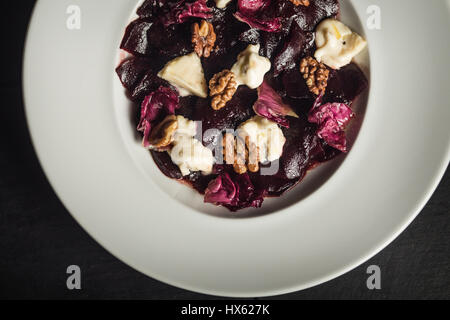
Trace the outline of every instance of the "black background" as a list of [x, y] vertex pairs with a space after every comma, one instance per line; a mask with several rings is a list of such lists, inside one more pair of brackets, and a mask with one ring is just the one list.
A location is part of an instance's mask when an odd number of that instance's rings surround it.
[[[63, 299], [208, 299], [215, 298], [172, 287], [149, 278], [135, 271], [112, 256], [96, 243], [72, 218], [55, 195], [41, 169], [31, 144], [24, 113], [21, 89], [21, 73], [22, 53], [28, 21], [35, 1], [29, 0], [2, 1], [0, 13], [2, 53], [0, 88], [0, 257], [0, 298], [7, 299], [21, 298], [36, 299], [58, 298]], [[404, 233], [383, 251], [368, 262], [347, 274], [327, 283], [311, 289], [274, 298], [279, 299], [385, 299], [389, 298], [408, 299], [450, 299], [450, 226], [448, 214], [450, 206], [450, 175], [448, 171], [438, 189], [420, 215]], [[71, 264], [79, 265], [82, 270], [82, 291], [70, 291], [66, 289], [66, 268]], [[366, 288], [366, 268], [372, 264], [380, 265], [382, 272], [382, 290], [371, 291]]]

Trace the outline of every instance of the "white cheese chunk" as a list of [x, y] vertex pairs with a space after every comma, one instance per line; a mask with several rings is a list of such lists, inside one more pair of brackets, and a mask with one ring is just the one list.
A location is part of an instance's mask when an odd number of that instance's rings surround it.
[[226, 7], [231, 1], [232, 0], [215, 0], [216, 4], [216, 7], [220, 9], [222, 9]]
[[235, 75], [238, 86], [243, 84], [248, 86], [249, 88], [254, 89], [258, 88], [262, 84], [264, 79], [264, 75], [271, 69], [271, 64], [270, 60], [266, 58], [259, 55], [260, 45], [250, 45], [242, 52], [238, 55], [237, 62], [233, 66], [231, 70]]
[[315, 34], [316, 34], [315, 40], [317, 48], [315, 53], [315, 57], [318, 61], [323, 63], [334, 69], [339, 69], [344, 66], [349, 64], [355, 56], [359, 54], [367, 45], [367, 43], [361, 36], [354, 32], [343, 23], [334, 19], [326, 19], [317, 26]]
[[248, 137], [250, 141], [255, 144], [259, 149], [259, 159], [261, 163], [265, 163], [274, 161], [278, 159], [282, 156], [283, 148], [286, 141], [282, 131], [276, 123], [271, 121], [266, 118], [260, 116], [256, 116], [243, 123], [238, 127], [238, 135], [242, 138]]
[[181, 96], [195, 95], [203, 98], [207, 98], [207, 86], [201, 61], [197, 54], [194, 51], [193, 53], [179, 57], [167, 63], [163, 69], [158, 74], [159, 77], [166, 80], [178, 89]]
[[200, 171], [205, 174], [210, 174], [214, 163], [214, 159], [212, 151], [204, 146], [199, 140], [195, 139], [197, 129], [195, 122], [185, 118], [182, 116], [177, 116], [178, 127], [174, 135], [173, 147], [168, 152], [171, 157], [172, 162], [178, 166], [183, 176], [189, 175], [192, 172]]

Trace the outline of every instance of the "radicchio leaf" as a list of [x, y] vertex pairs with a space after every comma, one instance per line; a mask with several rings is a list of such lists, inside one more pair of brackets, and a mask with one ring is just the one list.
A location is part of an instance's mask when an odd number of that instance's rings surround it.
[[238, 9], [235, 15], [237, 19], [247, 24], [253, 28], [269, 32], [279, 32], [282, 26], [280, 17], [272, 18], [262, 17], [262, 13], [270, 4], [272, 0], [238, 0]]
[[236, 188], [228, 173], [224, 172], [215, 179], [210, 182], [205, 192], [204, 202], [208, 203], [219, 204], [225, 205], [226, 204], [231, 204], [236, 195]]
[[212, 9], [207, 6], [207, 0], [196, 0], [192, 2], [192, 0], [181, 0], [174, 4], [170, 10], [162, 19], [163, 23], [166, 27], [173, 24], [178, 24], [186, 22], [190, 17], [208, 19], [212, 17]]
[[270, 5], [271, 0], [238, 0], [238, 10], [243, 14], [250, 15], [260, 11], [266, 8]]
[[136, 130], [143, 132], [144, 135], [143, 140], [143, 146], [147, 148], [151, 146], [148, 142], [152, 126], [152, 122], [159, 118], [161, 115], [165, 114], [167, 115], [175, 113], [175, 110], [179, 108], [179, 97], [177, 93], [171, 89], [166, 87], [160, 87], [159, 89], [153, 92], [149, 95], [145, 97], [141, 105], [141, 115], [139, 124]]
[[254, 186], [249, 177], [248, 173], [244, 173], [246, 174], [236, 175], [234, 179], [235, 185], [237, 189], [236, 196], [230, 206], [226, 206], [232, 211], [236, 211], [241, 209], [250, 207], [259, 208], [263, 204], [265, 194], [266, 194], [265, 190], [257, 190]]
[[293, 111], [289, 105], [283, 103], [282, 99], [274, 89], [265, 81], [264, 81], [258, 89], [258, 99], [253, 106], [255, 113], [272, 121], [275, 122], [284, 127], [289, 128], [289, 122], [286, 118], [286, 116], [290, 116], [298, 118], [298, 115]]
[[245, 208], [252, 207], [259, 208], [262, 204], [266, 193], [265, 190], [257, 190], [251, 181], [248, 173], [240, 174], [235, 173], [232, 168], [230, 169], [224, 169], [218, 176], [218, 177], [210, 182], [205, 192], [204, 202], [223, 206], [234, 212]]
[[347, 142], [345, 132], [345, 128], [354, 114], [350, 107], [343, 103], [327, 103], [322, 105], [321, 102], [322, 96], [319, 96], [309, 114], [308, 121], [319, 125], [317, 135], [329, 145], [343, 152], [347, 152]]

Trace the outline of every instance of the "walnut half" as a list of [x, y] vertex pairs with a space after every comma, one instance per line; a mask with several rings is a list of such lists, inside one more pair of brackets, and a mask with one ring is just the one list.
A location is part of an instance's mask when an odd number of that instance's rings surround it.
[[149, 142], [151, 146], [157, 150], [163, 150], [169, 147], [173, 141], [175, 132], [178, 127], [178, 123], [176, 115], [169, 115], [155, 127], [153, 128], [149, 138]]
[[206, 58], [210, 56], [210, 54], [214, 47], [216, 40], [216, 35], [212, 24], [204, 20], [202, 20], [200, 24], [194, 22], [192, 29], [192, 43], [194, 47], [194, 51], [196, 52], [199, 57], [204, 57]]
[[223, 71], [213, 76], [209, 83], [210, 92], [210, 96], [212, 97], [211, 105], [214, 110], [219, 110], [225, 107], [226, 103], [231, 100], [237, 89], [237, 83], [235, 75], [232, 71], [228, 70], [223, 70]]
[[247, 170], [251, 172], [259, 172], [259, 149], [254, 143], [250, 143], [248, 137], [245, 138], [245, 141], [239, 137], [236, 137], [232, 134], [226, 133], [223, 138], [223, 154], [224, 160], [226, 164], [233, 165], [234, 171], [239, 174], [243, 174], [247, 172]]
[[316, 95], [325, 94], [326, 89], [329, 76], [329, 71], [323, 63], [319, 63], [317, 60], [312, 57], [307, 57], [301, 60], [300, 67], [300, 72], [302, 73], [308, 87], [310, 91]]
[[289, 0], [296, 6], [306, 6], [306, 7], [310, 5], [310, 1], [308, 0]]

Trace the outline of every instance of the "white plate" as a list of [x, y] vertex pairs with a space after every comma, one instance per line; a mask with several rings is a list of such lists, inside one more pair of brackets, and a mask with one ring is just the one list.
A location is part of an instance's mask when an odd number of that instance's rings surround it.
[[[114, 72], [118, 59], [118, 48], [124, 29], [136, 8], [136, 0], [80, 0], [76, 2], [81, 10], [81, 30], [71, 30], [66, 27], [71, 0], [39, 0], [29, 30], [24, 63], [24, 85], [27, 117], [37, 153], [50, 182], [63, 202], [78, 222], [99, 242], [114, 255], [143, 273], [172, 285], [208, 294], [243, 297], [275, 295], [311, 287], [343, 274], [375, 255], [403, 231], [426, 203], [444, 173], [450, 159], [450, 89], [449, 3], [445, 1], [435, 1], [424, 10], [424, 2], [419, 0], [375, 1], [371, 0], [343, 1], [343, 19], [369, 39], [371, 89], [367, 106], [360, 102], [361, 114], [366, 113], [357, 139], [348, 157], [335, 160], [307, 177], [305, 183], [283, 199], [271, 200], [257, 215], [253, 209], [242, 219], [228, 219], [221, 209], [201, 204], [201, 197], [161, 175], [145, 150], [140, 147], [129, 119], [129, 108]], [[381, 10], [381, 30], [367, 30], [367, 8], [375, 3]], [[369, 71], [369, 59], [367, 54], [361, 61]]]

